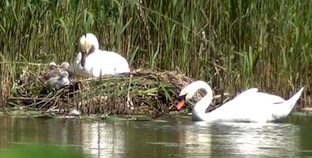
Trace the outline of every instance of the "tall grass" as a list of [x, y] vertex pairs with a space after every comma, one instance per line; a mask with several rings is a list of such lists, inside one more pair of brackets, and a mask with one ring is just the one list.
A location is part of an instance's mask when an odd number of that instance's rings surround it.
[[[198, 0], [194, 1], [184, 0], [161, 0], [157, 1], [137, 0], [105, 0], [91, 1], [69, 0], [60, 1], [44, 0], [27, 0], [23, 1], [3, 0], [0, 6], [0, 53], [2, 62], [0, 67], [1, 75], [1, 93], [14, 90], [14, 83], [25, 66], [20, 62], [45, 64], [53, 60], [59, 62], [66, 60], [71, 61], [77, 49], [77, 39], [86, 32], [92, 32], [98, 36], [103, 49], [117, 51], [131, 62], [131, 66], [135, 68], [147, 67], [152, 68], [159, 68], [165, 70], [178, 70], [192, 77], [209, 81], [217, 92], [223, 91], [238, 92], [247, 87], [255, 87], [287, 97], [301, 86], [306, 86], [305, 98], [305, 104], [310, 104], [311, 71], [310, 73], [312, 56], [311, 52], [312, 40], [311, 27], [312, 1], [284, 0], [276, 1], [262, 0], [214, 1]], [[9, 89], [4, 87], [10, 85]]]

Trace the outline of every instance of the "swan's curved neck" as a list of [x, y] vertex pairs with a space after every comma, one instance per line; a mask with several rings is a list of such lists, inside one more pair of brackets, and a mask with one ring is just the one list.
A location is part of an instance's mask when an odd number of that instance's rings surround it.
[[95, 45], [92, 45], [90, 49], [86, 51], [82, 51], [82, 57], [80, 62], [83, 67], [85, 66], [86, 62], [86, 60], [87, 56], [95, 52], [97, 49]]
[[205, 82], [203, 81], [197, 81], [195, 82], [194, 82], [186, 87], [185, 89], [188, 89], [188, 91], [191, 97], [196, 93], [196, 91], [200, 90], [200, 89], [204, 90], [206, 94], [205, 93], [205, 98], [206, 96], [212, 99], [213, 95], [211, 87]]
[[193, 120], [203, 120], [204, 117], [207, 117], [206, 109], [207, 109], [211, 102], [213, 97], [212, 89], [210, 87], [206, 82], [202, 81], [197, 81], [199, 82], [194, 82], [193, 86], [191, 83], [190, 87], [192, 85], [191, 89], [193, 89], [193, 93], [195, 93], [191, 95], [194, 95], [197, 90], [202, 89], [204, 90], [206, 94], [205, 95], [200, 101], [198, 101], [192, 111], [192, 114]]
[[97, 39], [96, 38], [96, 42], [95, 40], [91, 46], [90, 50], [89, 51], [93, 50], [94, 51], [98, 50], [99, 48], [99, 43]]
[[88, 51], [88, 55], [92, 54], [93, 53], [99, 49], [98, 45], [97, 47], [94, 45], [92, 45], [90, 49]]

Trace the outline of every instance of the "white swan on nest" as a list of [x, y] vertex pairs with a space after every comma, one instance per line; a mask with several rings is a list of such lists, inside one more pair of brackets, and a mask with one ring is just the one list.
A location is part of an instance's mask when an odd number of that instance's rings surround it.
[[126, 59], [120, 55], [114, 52], [101, 50], [99, 48], [99, 44], [98, 40], [95, 35], [91, 33], [87, 33], [87, 34], [82, 36], [79, 41], [79, 44], [81, 51], [76, 55], [74, 63], [74, 71], [80, 73], [84, 75], [87, 74], [90, 76], [96, 77], [100, 77], [102, 75], [114, 75], [114, 74], [130, 72], [129, 64], [128, 63]]
[[202, 89], [207, 93], [201, 100], [197, 102], [195, 106], [192, 110], [192, 120], [197, 121], [225, 122], [269, 122], [280, 121], [286, 118], [290, 113], [300, 96], [303, 91], [303, 87], [292, 97], [288, 100], [284, 100], [284, 99], [278, 96], [265, 93], [261, 92], [256, 88], [249, 89], [240, 94], [232, 100], [227, 102], [216, 109], [210, 112], [206, 113], [206, 109], [210, 104], [213, 98], [212, 90], [206, 82], [202, 81], [195, 81], [181, 90], [178, 99], [179, 101], [176, 106], [178, 110], [181, 109], [184, 104], [187, 100], [191, 99], [197, 90]]

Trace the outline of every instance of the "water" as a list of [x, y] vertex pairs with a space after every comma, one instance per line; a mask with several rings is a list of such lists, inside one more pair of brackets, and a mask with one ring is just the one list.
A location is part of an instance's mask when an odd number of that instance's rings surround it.
[[235, 157], [239, 158], [246, 157], [299, 157], [312, 156], [312, 125], [311, 120], [304, 122], [295, 120], [287, 123], [271, 123], [267, 124], [245, 123], [222, 123], [214, 124], [203, 122], [193, 122], [188, 118], [171, 118], [154, 121], [108, 121], [102, 120], [98, 121], [74, 119], [40, 119], [0, 117], [0, 148], [5, 148], [8, 144], [34, 142], [43, 142], [66, 145], [83, 152], [90, 157], [112, 157], [116, 158], [121, 157], [140, 157], [144, 158], [161, 157], [182, 157], [186, 158], [191, 157]]

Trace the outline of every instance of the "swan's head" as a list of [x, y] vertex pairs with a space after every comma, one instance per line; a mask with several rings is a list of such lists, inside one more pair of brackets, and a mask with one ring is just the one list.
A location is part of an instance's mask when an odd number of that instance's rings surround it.
[[91, 49], [91, 48], [95, 49], [99, 49], [99, 43], [97, 38], [94, 34], [90, 33], [88, 33], [80, 37], [79, 42], [79, 44], [81, 51], [85, 52], [89, 52]]
[[193, 91], [188, 91], [190, 90], [186, 87], [183, 89], [182, 89], [178, 97], [178, 102], [176, 106], [176, 108], [179, 110], [186, 104], [184, 103], [191, 99], [195, 92], [192, 94], [191, 92]]
[[50, 62], [49, 64], [49, 68], [48, 66], [49, 70], [53, 70], [57, 68], [57, 66], [55, 62]]
[[69, 65], [70, 66], [68, 62], [62, 62], [61, 67], [63, 69], [69, 69]]
[[98, 40], [95, 35], [91, 33], [86, 33], [88, 34], [81, 36], [79, 42], [79, 46], [81, 50], [82, 55], [81, 62], [80, 62], [83, 68], [85, 66], [85, 62], [88, 55], [88, 54], [92, 53], [96, 50], [99, 49], [99, 44]]
[[211, 88], [206, 82], [202, 81], [198, 80], [200, 81], [196, 81], [188, 85], [184, 88], [181, 91], [178, 97], [178, 102], [176, 106], [176, 107], [178, 110], [182, 108], [186, 102], [192, 98], [197, 91], [197, 90], [202, 89], [206, 92], [206, 96], [210, 97], [212, 100], [213, 96], [213, 93]]

